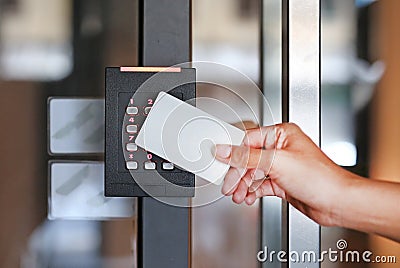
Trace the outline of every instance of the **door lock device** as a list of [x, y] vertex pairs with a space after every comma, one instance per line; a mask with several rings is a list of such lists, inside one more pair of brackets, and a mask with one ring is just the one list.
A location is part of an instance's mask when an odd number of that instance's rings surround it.
[[196, 94], [196, 73], [194, 68], [188, 68], [138, 67], [108, 67], [106, 71], [105, 102], [105, 196], [132, 197], [136, 196], [183, 197], [190, 197], [194, 196], [195, 175], [183, 170], [169, 162], [137, 146], [134, 142], [158, 94], [163, 91], [167, 92], [176, 98], [194, 103]]

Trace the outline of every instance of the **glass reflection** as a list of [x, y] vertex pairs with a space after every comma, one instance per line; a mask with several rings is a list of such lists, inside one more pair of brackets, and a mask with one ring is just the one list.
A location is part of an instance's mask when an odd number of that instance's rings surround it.
[[[238, 70], [248, 76], [254, 81], [258, 82], [260, 69], [258, 42], [259, 34], [259, 11], [260, 1], [223, 0], [219, 1], [206, 0], [202, 1], [193, 1], [193, 61], [209, 61], [227, 65]], [[243, 205], [235, 205], [230, 198], [223, 198], [209, 205], [192, 209], [192, 264], [194, 268], [199, 267], [258, 267], [256, 256], [259, 242], [259, 208], [258, 203], [250, 207]], [[216, 99], [233, 107], [243, 120], [255, 117], [241, 108], [243, 106], [230, 91], [214, 86], [202, 84], [197, 87], [197, 96]], [[241, 87], [241, 80], [236, 76], [226, 78], [232, 83], [236, 83], [241, 92], [248, 100], [252, 100], [250, 106], [257, 111], [261, 110], [258, 92], [253, 92], [247, 88]], [[215, 107], [215, 103], [203, 103], [201, 108], [226, 121], [235, 120], [231, 118], [226, 118], [226, 114], [215, 114], [219, 109]], [[249, 127], [255, 127], [254, 123], [249, 122]], [[195, 198], [208, 198], [202, 196]], [[212, 79], [212, 73], [208, 74]], [[261, 113], [255, 116], [260, 117]]]

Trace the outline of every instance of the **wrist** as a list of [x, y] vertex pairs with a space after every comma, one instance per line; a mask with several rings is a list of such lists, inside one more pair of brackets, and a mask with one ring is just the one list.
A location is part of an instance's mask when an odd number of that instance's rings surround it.
[[368, 180], [352, 173], [350, 173], [349, 171], [342, 184], [341, 194], [336, 206], [335, 211], [335, 219], [334, 217], [335, 226], [346, 228], [354, 229], [358, 229], [360, 224], [361, 226], [365, 220], [369, 221], [370, 219], [364, 217], [360, 210], [365, 204], [359, 201], [361, 196], [365, 196], [363, 197], [366, 198], [364, 191], [365, 184]]
[[338, 227], [349, 227], [349, 214], [352, 218], [353, 212], [351, 211], [352, 207], [351, 201], [361, 179], [351, 173], [344, 171], [346, 173], [339, 177], [341, 178], [335, 187], [334, 194], [334, 199], [332, 203], [333, 205], [330, 215], [331, 219], [332, 225]]

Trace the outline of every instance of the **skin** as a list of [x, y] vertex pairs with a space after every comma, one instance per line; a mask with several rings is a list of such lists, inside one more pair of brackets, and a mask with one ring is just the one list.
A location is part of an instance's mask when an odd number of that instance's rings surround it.
[[[249, 205], [253, 205], [257, 198], [265, 196], [276, 196], [286, 200], [303, 213], [320, 225], [329, 226], [339, 226], [380, 235], [400, 242], [400, 184], [391, 182], [366, 179], [345, 170], [329, 159], [299, 127], [291, 123], [277, 125], [248, 130], [242, 146], [216, 145], [216, 159], [231, 166], [226, 176], [222, 189], [223, 195], [232, 196], [233, 202], [240, 204], [244, 202]], [[261, 179], [268, 175], [270, 179]]]

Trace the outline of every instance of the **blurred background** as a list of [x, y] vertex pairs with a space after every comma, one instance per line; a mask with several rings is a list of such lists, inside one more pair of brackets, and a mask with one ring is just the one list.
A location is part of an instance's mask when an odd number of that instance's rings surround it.
[[[134, 213], [125, 219], [113, 220], [48, 220], [48, 186], [51, 179], [48, 162], [52, 158], [47, 152], [48, 97], [61, 97], [102, 98], [104, 90], [104, 67], [109, 66], [136, 66], [138, 61], [138, 0], [107, 1], [103, 0], [0, 0], [0, 137], [0, 214], [0, 267], [135, 267], [136, 218]], [[356, 173], [376, 179], [400, 181], [400, 122], [399, 88], [400, 40], [397, 30], [400, 25], [400, 18], [395, 12], [400, 9], [400, 2], [393, 0], [368, 1], [364, 0], [321, 0], [322, 11], [322, 148], [335, 162]], [[261, 0], [193, 0], [193, 61], [212, 61], [230, 66], [242, 72], [262, 87], [273, 111], [279, 108], [280, 95], [272, 93], [281, 88], [281, 52], [282, 38], [280, 24], [279, 1]], [[251, 207], [234, 205], [228, 197], [208, 205], [192, 210], [192, 267], [259, 267], [256, 256], [261, 246], [261, 223], [260, 202]], [[400, 245], [378, 237], [340, 228], [322, 228], [322, 249], [334, 248], [338, 239], [347, 239], [350, 249], [371, 250], [377, 255], [395, 255], [400, 262]], [[212, 97], [235, 105], [235, 99], [226, 92], [202, 84], [198, 89], [198, 96]], [[255, 117], [263, 117], [256, 94], [244, 87], [236, 77], [230, 77], [256, 110], [260, 112]], [[101, 161], [103, 157], [94, 155], [87, 157], [61, 157], [60, 160], [81, 161]], [[368, 267], [364, 265], [324, 263], [322, 267]], [[369, 267], [396, 267], [396, 264], [370, 264]], [[205, 110], [213, 108], [204, 106]]]

